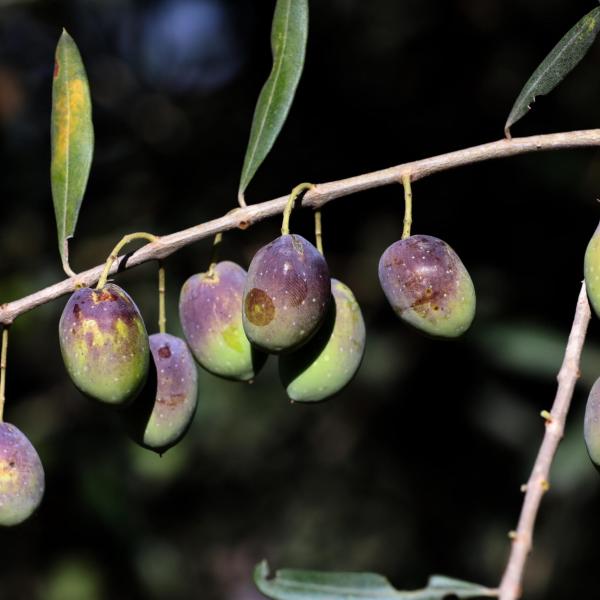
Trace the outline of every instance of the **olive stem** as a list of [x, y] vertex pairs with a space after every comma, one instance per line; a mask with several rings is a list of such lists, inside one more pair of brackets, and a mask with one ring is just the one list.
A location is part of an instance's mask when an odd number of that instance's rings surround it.
[[6, 325], [2, 331], [2, 343], [0, 355], [0, 423], [3, 422], [3, 418], [5, 399], [6, 373], [8, 338], [8, 327]]
[[316, 209], [315, 214], [315, 233], [316, 245], [317, 249], [321, 255], [324, 255], [323, 249], [322, 238], [322, 224], [321, 211]]
[[159, 332], [162, 334], [166, 333], [166, 320], [165, 297], [166, 288], [165, 281], [165, 269], [162, 261], [159, 261], [158, 278], [159, 309], [159, 313], [158, 322]]
[[293, 210], [295, 201], [301, 193], [310, 190], [315, 189], [315, 185], [311, 183], [301, 183], [293, 188], [292, 192], [291, 192], [283, 214], [283, 218], [281, 232], [283, 236], [289, 234], [289, 222], [292, 210]]
[[216, 234], [213, 243], [211, 257], [208, 271], [207, 276], [213, 278], [215, 269], [217, 263], [220, 246], [222, 242], [222, 233], [220, 232]]
[[[531, 153], [590, 147], [600, 147], [600, 128], [591, 130], [573, 131], [500, 140], [402, 164], [340, 180], [321, 183], [302, 197], [302, 205], [314, 209], [340, 198], [386, 185], [396, 185], [404, 173], [410, 172], [413, 182], [448, 170], [485, 161]], [[238, 228], [246, 230], [250, 225], [283, 212], [289, 199], [287, 195], [243, 208], [237, 208], [215, 219], [160, 237], [160, 243], [147, 244], [135, 252], [121, 268], [128, 269], [153, 260], [163, 259], [189, 245], [219, 232]], [[92, 286], [98, 279], [105, 265], [97, 265], [77, 274], [77, 278], [68, 278], [7, 303], [0, 303], [0, 324], [10, 325], [19, 316], [83, 286]]]
[[106, 283], [112, 266], [114, 262], [118, 257], [120, 251], [124, 246], [133, 241], [140, 239], [144, 239], [150, 242], [156, 242], [159, 238], [152, 234], [144, 232], [136, 232], [124, 236], [120, 241], [113, 249], [106, 261], [105, 265], [96, 287], [97, 290], [103, 288]]
[[499, 589], [499, 600], [516, 600], [521, 597], [523, 575], [527, 559], [532, 547], [533, 534], [536, 518], [542, 498], [549, 488], [550, 469], [559, 444], [564, 434], [565, 424], [579, 372], [580, 359], [586, 336], [587, 328], [591, 318], [591, 313], [587, 297], [585, 283], [583, 283], [578, 299], [574, 318], [561, 367], [557, 378], [558, 386], [551, 412], [543, 411], [542, 415], [545, 421], [545, 433], [527, 484], [523, 487], [525, 494], [516, 531], [508, 533], [512, 543], [509, 557]]
[[402, 239], [405, 239], [411, 236], [412, 216], [412, 200], [411, 177], [410, 172], [407, 172], [402, 175], [402, 183], [404, 190], [405, 210], [404, 215]]

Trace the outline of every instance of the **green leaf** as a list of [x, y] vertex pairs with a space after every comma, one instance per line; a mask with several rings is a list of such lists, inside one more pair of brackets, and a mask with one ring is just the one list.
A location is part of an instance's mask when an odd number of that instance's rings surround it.
[[510, 138], [510, 127], [526, 114], [537, 96], [546, 94], [553, 90], [580, 61], [586, 54], [596, 37], [600, 28], [600, 7], [597, 7], [583, 17], [558, 43], [534, 72], [523, 88], [512, 108], [505, 125], [505, 134]]
[[425, 589], [414, 591], [399, 591], [394, 589], [385, 577], [370, 573], [319, 572], [315, 571], [282, 569], [276, 572], [275, 577], [269, 577], [268, 563], [264, 561], [256, 566], [254, 573], [255, 584], [264, 595], [275, 600], [351, 600], [355, 599], [372, 600], [445, 600], [450, 596], [460, 599], [467, 599], [497, 596], [497, 592], [481, 586], [441, 576], [432, 576]]
[[251, 180], [271, 149], [284, 124], [290, 109], [303, 70], [308, 30], [308, 0], [277, 0], [272, 24], [271, 41], [273, 60], [273, 66], [270, 74], [260, 93], [254, 113], [249, 141], [242, 170], [238, 193], [241, 198]]
[[56, 48], [52, 95], [51, 136], [51, 186], [57, 224], [58, 241], [63, 267], [68, 274], [73, 274], [69, 266], [68, 253], [68, 239], [73, 236], [80, 208], [88, 180], [93, 153], [94, 135], [91, 114], [91, 100], [88, 82], [85, 70], [78, 48], [69, 34], [64, 29]]

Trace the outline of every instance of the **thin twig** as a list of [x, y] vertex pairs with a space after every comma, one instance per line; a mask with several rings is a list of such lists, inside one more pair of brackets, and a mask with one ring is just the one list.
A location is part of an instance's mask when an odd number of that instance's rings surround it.
[[[501, 140], [349, 178], [317, 185], [303, 196], [302, 206], [317, 208], [335, 199], [369, 189], [397, 183], [405, 174], [410, 173], [412, 181], [453, 168], [487, 160], [512, 156], [531, 152], [581, 147], [600, 146], [600, 129], [587, 130]], [[217, 219], [162, 237], [134, 252], [123, 266], [118, 259], [112, 266], [109, 274], [115, 273], [120, 265], [124, 270], [152, 260], [164, 259], [183, 247], [209, 236], [238, 227], [244, 229], [256, 222], [283, 212], [289, 197], [287, 195], [276, 199], [236, 209]], [[79, 286], [89, 286], [95, 284], [101, 275], [104, 266], [100, 265], [22, 298], [0, 306], [0, 324], [10, 324], [18, 316], [36, 307], [73, 291]]]
[[515, 600], [521, 597], [523, 573], [528, 555], [532, 547], [533, 532], [536, 518], [543, 495], [549, 488], [549, 475], [552, 462], [564, 433], [565, 423], [576, 382], [579, 376], [579, 362], [591, 315], [586, 293], [585, 283], [583, 284], [578, 299], [573, 323], [566, 348], [562, 365], [558, 375], [558, 387], [551, 412], [543, 411], [542, 416], [545, 420], [545, 434], [525, 490], [525, 495], [516, 531], [511, 532], [512, 546], [509, 559], [500, 586], [499, 600]]

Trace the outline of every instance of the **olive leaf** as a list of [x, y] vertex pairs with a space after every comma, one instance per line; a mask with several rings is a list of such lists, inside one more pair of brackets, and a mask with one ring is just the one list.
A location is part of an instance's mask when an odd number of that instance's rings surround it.
[[414, 591], [399, 591], [393, 588], [385, 577], [370, 573], [321, 572], [317, 571], [283, 569], [277, 571], [273, 577], [269, 577], [269, 566], [265, 560], [256, 566], [254, 573], [254, 581], [260, 591], [266, 596], [275, 600], [349, 600], [353, 599], [374, 600], [445, 600], [450, 596], [460, 599], [471, 599], [497, 596], [497, 591], [474, 584], [441, 576], [431, 576], [426, 588]]
[[505, 125], [505, 135], [510, 138], [510, 127], [525, 115], [537, 96], [546, 94], [553, 90], [582, 59], [590, 48], [600, 29], [600, 7], [597, 7], [587, 14], [573, 27], [568, 31], [537, 68], [526, 83], [514, 104]]
[[243, 164], [238, 193], [241, 198], [257, 170], [268, 154], [281, 130], [289, 112], [303, 70], [308, 30], [308, 0], [277, 0], [272, 24], [271, 41], [273, 60], [272, 70], [259, 95], [252, 122], [250, 137]]
[[92, 160], [94, 141], [94, 134], [91, 113], [91, 102], [88, 82], [85, 70], [78, 48], [70, 35], [64, 29], [56, 48], [52, 95], [51, 134], [51, 184], [57, 227], [59, 248], [64, 270], [70, 275], [74, 274], [69, 266], [68, 241], [74, 234], [78, 216], [88, 179]]

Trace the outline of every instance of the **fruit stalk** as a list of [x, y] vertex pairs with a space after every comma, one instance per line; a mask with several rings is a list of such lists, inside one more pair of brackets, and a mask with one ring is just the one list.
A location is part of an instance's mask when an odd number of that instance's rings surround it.
[[150, 242], [156, 242], [159, 238], [152, 234], [144, 232], [136, 232], [124, 236], [116, 245], [107, 259], [103, 270], [96, 287], [97, 290], [102, 289], [106, 283], [112, 266], [117, 259], [122, 248], [129, 243], [138, 239], [144, 239]]
[[283, 218], [281, 232], [283, 236], [289, 234], [289, 220], [296, 200], [300, 194], [306, 191], [314, 189], [316, 186], [311, 183], [301, 183], [293, 188], [283, 213]]
[[405, 210], [404, 215], [402, 239], [405, 239], [411, 236], [412, 216], [412, 200], [411, 177], [410, 171], [402, 175], [402, 182], [404, 190]]
[[563, 436], [565, 424], [576, 382], [579, 376], [579, 363], [591, 314], [584, 283], [579, 294], [573, 323], [566, 348], [562, 365], [558, 375], [558, 386], [554, 402], [550, 413], [543, 411], [542, 416], [545, 420], [545, 434], [530, 476], [525, 488], [525, 495], [516, 531], [510, 533], [512, 547], [499, 589], [499, 600], [515, 600], [521, 597], [523, 575], [527, 558], [532, 546], [533, 531], [542, 497], [549, 488], [549, 472], [559, 444]]
[[166, 333], [166, 319], [165, 296], [166, 289], [165, 280], [165, 269], [162, 261], [159, 261], [158, 278], [159, 311], [158, 324], [159, 332], [163, 334]]
[[2, 331], [2, 344], [0, 354], [0, 423], [3, 423], [3, 418], [5, 399], [6, 372], [7, 360], [8, 334], [8, 327], [4, 327]]
[[315, 214], [315, 233], [316, 245], [317, 249], [321, 255], [324, 255], [322, 239], [322, 224], [321, 211], [316, 209]]
[[213, 241], [210, 263], [209, 264], [209, 268], [207, 272], [207, 276], [212, 277], [214, 276], [215, 270], [218, 260], [220, 245], [222, 242], [222, 233], [220, 232], [216, 234], [216, 235]]

